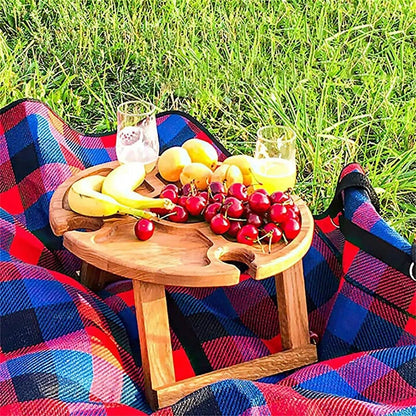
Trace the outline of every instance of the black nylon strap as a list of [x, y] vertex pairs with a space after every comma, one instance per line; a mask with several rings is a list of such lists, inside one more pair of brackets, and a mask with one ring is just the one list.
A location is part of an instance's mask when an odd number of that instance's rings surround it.
[[190, 361], [192, 367], [196, 375], [204, 374], [213, 370], [211, 365], [187, 317], [182, 313], [170, 294], [166, 292], [167, 305], [170, 325], [172, 329], [175, 333], [184, 349]]
[[416, 240], [414, 243], [413, 241], [412, 248], [412, 258], [413, 262], [415, 262], [416, 264]]
[[378, 197], [367, 176], [359, 172], [351, 172], [345, 176], [342, 180], [338, 182], [334, 197], [331, 203], [325, 211], [321, 214], [314, 217], [317, 219], [321, 219], [329, 216], [334, 219], [343, 209], [343, 205], [342, 192], [349, 188], [356, 187], [364, 189], [367, 193], [371, 201], [377, 212], [380, 212], [380, 206]]
[[341, 215], [339, 218], [340, 227], [341, 231], [347, 240], [362, 250], [411, 278], [415, 281], [414, 274], [416, 271], [412, 273], [412, 268], [414, 271], [415, 265], [412, 256], [406, 253], [370, 232], [363, 229]]

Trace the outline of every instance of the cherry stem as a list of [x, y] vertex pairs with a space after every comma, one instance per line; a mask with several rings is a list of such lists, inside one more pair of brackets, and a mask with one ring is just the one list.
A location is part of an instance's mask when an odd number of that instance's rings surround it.
[[197, 195], [197, 188], [195, 183], [195, 179], [192, 179], [190, 183], [191, 193], [192, 197], [193, 196]]
[[269, 232], [265, 234], [261, 237], [257, 238], [260, 240], [261, 240], [267, 237], [272, 237], [272, 233], [274, 232], [270, 231]]
[[[233, 205], [232, 204], [231, 202], [227, 204], [226, 207], [224, 214], [224, 217], [227, 218], [229, 217], [227, 216], [229, 208]], [[222, 205], [223, 206], [224, 206], [223, 202]]]
[[130, 215], [134, 218], [138, 220], [145, 219], [149, 220], [150, 221], [158, 221], [160, 219], [158, 215], [157, 214], [153, 214], [155, 215], [150, 217], [149, 218], [135, 215], [131, 214], [128, 215]]
[[258, 181], [258, 177], [257, 179], [256, 177], [253, 170], [250, 167], [249, 170], [251, 174], [255, 180], [256, 182], [253, 183], [248, 186], [249, 187], [254, 187], [254, 185], [264, 186], [263, 185], [263, 183]]
[[263, 245], [261, 242], [261, 240], [263, 237], [261, 238], [257, 237], [255, 241], [260, 245], [262, 252], [263, 253], [265, 253]]
[[164, 219], [169, 217], [169, 216], [177, 214], [174, 212], [170, 212], [172, 213], [168, 213], [164, 215], [161, 217], [160, 218], [160, 219]]

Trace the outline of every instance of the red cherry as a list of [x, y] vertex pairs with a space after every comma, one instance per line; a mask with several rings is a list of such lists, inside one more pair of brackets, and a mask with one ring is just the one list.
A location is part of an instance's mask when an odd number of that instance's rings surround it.
[[258, 214], [262, 214], [266, 212], [270, 207], [270, 201], [268, 195], [261, 192], [259, 191], [261, 190], [257, 190], [251, 194], [248, 200], [249, 205], [252, 211], [253, 211]]
[[290, 206], [289, 205], [288, 210], [292, 210], [299, 218], [300, 216], [300, 211], [299, 207], [295, 204], [292, 205], [294, 206]]
[[170, 221], [178, 223], [184, 223], [188, 220], [189, 216], [187, 211], [186, 210], [183, 206], [177, 205], [171, 210], [171, 214], [167, 217]]
[[222, 212], [229, 216], [229, 217], [236, 218], [240, 218], [243, 213], [244, 209], [243, 206], [242, 201], [241, 201], [234, 197], [227, 197], [224, 201], [223, 203]]
[[169, 188], [168, 189], [164, 189], [160, 194], [160, 198], [166, 198], [170, 200], [174, 203], [176, 204], [178, 200], [178, 193], [173, 190], [174, 189]]
[[214, 181], [215, 182], [211, 182], [208, 186], [208, 193], [212, 195], [212, 196], [218, 193], [222, 193], [225, 194], [226, 192], [226, 190], [224, 185], [222, 182]]
[[228, 195], [236, 198], [242, 201], [246, 201], [248, 200], [248, 196], [247, 189], [245, 185], [241, 183], [233, 183], [228, 189]]
[[205, 221], [209, 223], [213, 217], [221, 211], [222, 204], [218, 202], [214, 202], [206, 206], [204, 213], [204, 217]]
[[138, 220], [135, 225], [134, 227], [134, 231], [137, 238], [142, 241], [148, 240], [153, 234], [154, 232], [154, 223], [150, 220], [143, 218], [139, 220]]
[[228, 235], [229, 235], [232, 237], [236, 237], [238, 233], [241, 229], [243, 227], [243, 223], [240, 221], [231, 221], [230, 223], [230, 227], [228, 231]]
[[300, 222], [300, 218], [299, 214], [297, 214], [293, 208], [294, 207], [291, 207], [287, 209], [287, 219], [292, 218]]
[[212, 202], [218, 202], [223, 203], [226, 197], [226, 194], [224, 193], [218, 193], [214, 195], [213, 195], [211, 199]]
[[198, 194], [198, 195], [203, 198], [204, 198], [207, 203], [209, 199], [208, 191], [207, 193], [207, 191], [203, 191]]
[[301, 229], [300, 224], [297, 220], [290, 218], [282, 225], [283, 229], [283, 231], [287, 239], [292, 240], [299, 234], [300, 230]]
[[258, 192], [263, 194], [269, 196], [268, 192], [263, 188], [258, 188], [260, 189], [256, 189], [255, 192]]
[[267, 223], [263, 228], [263, 230], [262, 234], [264, 235], [268, 235], [267, 239], [268, 241], [269, 242], [276, 243], [282, 238], [282, 232], [281, 230], [276, 224], [272, 223]]
[[243, 205], [243, 209], [244, 209], [242, 217], [247, 218], [248, 218], [249, 214], [253, 212], [252, 211], [248, 203], [244, 203]]
[[269, 219], [273, 222], [277, 223], [281, 223], [285, 222], [288, 218], [288, 211], [285, 205], [279, 204], [276, 203], [271, 206], [269, 210]]
[[253, 212], [250, 212], [247, 217], [247, 224], [249, 224], [253, 225], [258, 228], [263, 224], [263, 219], [257, 214]]
[[272, 203], [278, 203], [282, 204], [290, 199], [290, 197], [287, 193], [280, 191], [275, 191], [277, 192], [273, 192], [270, 196]]
[[211, 230], [216, 234], [222, 234], [226, 233], [229, 229], [231, 224], [230, 223], [230, 222], [225, 216], [220, 213], [214, 216], [211, 220], [210, 225]]
[[188, 198], [188, 196], [186, 195], [181, 195], [178, 199], [177, 204], [183, 207], [186, 207], [186, 201]]
[[254, 226], [250, 224], [246, 225], [244, 225], [238, 233], [237, 236], [237, 242], [249, 245], [253, 245], [254, 241], [258, 238], [258, 229]]
[[190, 183], [186, 183], [188, 184], [183, 185], [182, 190], [182, 195], [190, 195], [194, 192], [192, 192], [193, 188], [192, 190], [192, 185]]
[[198, 195], [193, 195], [188, 197], [185, 203], [185, 207], [189, 214], [194, 215], [192, 216], [197, 216], [201, 214], [206, 205], [206, 200], [202, 197]]
[[150, 211], [160, 216], [162, 216], [167, 215], [170, 211], [168, 209], [162, 208], [151, 208]]
[[178, 186], [172, 183], [165, 185], [162, 191], [169, 189], [173, 190], [177, 194], [179, 194], [179, 190]]

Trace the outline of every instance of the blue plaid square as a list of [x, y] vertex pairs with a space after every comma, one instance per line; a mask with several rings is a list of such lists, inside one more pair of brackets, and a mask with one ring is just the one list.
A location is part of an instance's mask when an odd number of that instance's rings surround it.
[[360, 328], [366, 317], [368, 310], [358, 305], [347, 298], [344, 295], [340, 294], [337, 299], [332, 311], [332, 313], [328, 322], [327, 330], [329, 331], [347, 343], [352, 344]]
[[352, 398], [356, 397], [359, 393], [353, 388], [335, 371], [330, 371], [330, 372], [317, 376], [299, 384], [296, 388], [301, 388], [307, 390], [311, 390], [315, 392], [329, 393], [331, 394], [350, 397]]
[[29, 116], [20, 122], [12, 128], [4, 133], [6, 138], [9, 155], [11, 158], [18, 153], [27, 146], [33, 143], [33, 138], [28, 124]]
[[174, 146], [181, 146], [186, 140], [194, 137], [195, 133], [187, 124], [185, 120], [179, 115], [173, 115], [169, 117], [158, 126], [158, 130], [159, 140], [161, 144], [161, 152], [166, 148]]
[[19, 293], [24, 293], [29, 296], [33, 307], [39, 307], [49, 305], [57, 305], [61, 303], [73, 302], [67, 291], [63, 290], [61, 282], [54, 281], [52, 280], [40, 285], [39, 280], [35, 279], [27, 279], [22, 281], [16, 281], [23, 284], [26, 289]]
[[[30, 298], [25, 290], [25, 286], [24, 281], [16, 280], [0, 282], [0, 316], [10, 314], [23, 309], [28, 309], [32, 307], [32, 304]], [[14, 294], [13, 298], [13, 302], [10, 302], [10, 294]]]

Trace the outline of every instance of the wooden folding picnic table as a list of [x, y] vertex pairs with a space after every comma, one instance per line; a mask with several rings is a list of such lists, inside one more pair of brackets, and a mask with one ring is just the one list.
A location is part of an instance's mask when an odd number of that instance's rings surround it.
[[[302, 225], [300, 234], [287, 245], [282, 242], [272, 244], [270, 254], [267, 247], [262, 249], [259, 245], [247, 246], [214, 234], [205, 222], [177, 224], [164, 220], [157, 222], [153, 237], [146, 241], [138, 241], [134, 234], [135, 218], [118, 216], [106, 219], [81, 216], [70, 210], [66, 199], [67, 191], [75, 181], [87, 175], [98, 174], [106, 176], [119, 162], [112, 162], [86, 169], [71, 177], [58, 187], [51, 200], [50, 213], [50, 224], [55, 234], [64, 237], [64, 246], [82, 260], [81, 282], [93, 290], [99, 290], [110, 282], [124, 278], [132, 280], [144, 376], [146, 396], [152, 408], [157, 409], [174, 403], [186, 395], [208, 384], [228, 378], [257, 379], [309, 364], [317, 361], [316, 347], [310, 343], [302, 263], [302, 258], [310, 247], [313, 233], [313, 219], [309, 209], [301, 199], [295, 199], [301, 214]], [[275, 276], [280, 328], [283, 351], [180, 381], [175, 380], [165, 286], [202, 287], [219, 287], [237, 285], [240, 281], [240, 270], [232, 262], [244, 263], [248, 268], [248, 274], [254, 279], [259, 280]], [[164, 184], [155, 170], [146, 177], [138, 191], [149, 196], [158, 196]]]

